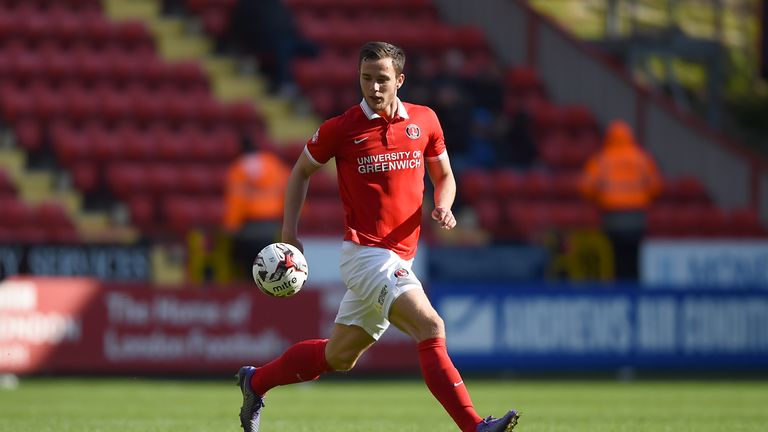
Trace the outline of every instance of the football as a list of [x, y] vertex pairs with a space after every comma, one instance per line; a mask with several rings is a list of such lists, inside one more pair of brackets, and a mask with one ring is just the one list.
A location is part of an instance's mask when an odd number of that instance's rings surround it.
[[258, 254], [254, 262], [252, 270], [254, 280], [261, 291], [271, 296], [278, 297], [289, 297], [299, 292], [304, 285], [308, 277], [308, 265], [302, 252], [292, 245], [278, 242], [264, 247]]

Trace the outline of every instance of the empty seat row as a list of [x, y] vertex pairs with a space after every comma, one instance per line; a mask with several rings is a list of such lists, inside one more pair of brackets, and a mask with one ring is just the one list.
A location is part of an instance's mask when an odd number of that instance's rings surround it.
[[[222, 196], [218, 195], [197, 196], [183, 195], [170, 195], [160, 199], [147, 195], [137, 195], [127, 200], [132, 222], [147, 232], [156, 232], [169, 231], [182, 236], [192, 229], [217, 230], [221, 225], [223, 219], [224, 203]], [[344, 218], [343, 209], [338, 199], [325, 199], [311, 196], [304, 206], [300, 226], [300, 231], [305, 234], [332, 235], [340, 235], [343, 231], [343, 222]]]
[[0, 196], [0, 243], [67, 243], [76, 242], [79, 237], [77, 230], [66, 210], [60, 204], [53, 202], [43, 202], [36, 205], [30, 205], [15, 196]]
[[231, 127], [236, 130], [242, 131], [248, 128], [263, 125], [263, 119], [253, 103], [243, 101], [224, 104], [217, 101], [206, 91], [184, 92], [174, 88], [165, 88], [156, 92], [143, 87], [133, 87], [124, 92], [109, 86], [93, 89], [76, 86], [58, 88], [41, 85], [27, 89], [10, 86], [0, 87], [0, 112], [7, 121], [13, 123], [27, 119], [42, 121], [66, 120], [76, 122], [97, 119], [107, 122], [133, 121], [146, 123], [161, 121], [176, 125], [191, 123], [210, 127], [218, 125]]
[[461, 201], [470, 204], [487, 199], [500, 200], [523, 199], [533, 199], [548, 200], [552, 199], [569, 200], [580, 200], [577, 187], [578, 178], [576, 173], [563, 171], [551, 173], [536, 171], [522, 172], [509, 169], [500, 169], [492, 171], [473, 169], [463, 171], [458, 180], [458, 190]]
[[0, 197], [12, 197], [17, 195], [17, 190], [16, 186], [7, 171], [0, 169]]
[[600, 135], [600, 131], [597, 121], [591, 111], [586, 107], [582, 105], [566, 105], [562, 106], [549, 103], [542, 103], [532, 106], [530, 112], [533, 122], [533, 130], [534, 134], [537, 138], [542, 139], [553, 133], [564, 133], [570, 135], [590, 134], [596, 136]]
[[568, 134], [562, 130], [550, 133], [536, 141], [539, 152], [540, 159], [550, 168], [554, 170], [577, 170], [581, 169], [591, 156], [598, 152], [602, 146], [601, 139], [597, 134], [595, 130], [585, 130], [572, 134]]
[[198, 195], [223, 195], [224, 187], [228, 165], [222, 164], [216, 165], [212, 164], [136, 163], [119, 162], [111, 165], [105, 170], [106, 183], [118, 198], [125, 199], [137, 195], [150, 195], [159, 196], [172, 194], [193, 196]]
[[74, 11], [82, 11], [89, 10], [98, 11], [102, 9], [102, 0], [0, 0], [0, 6], [7, 8], [31, 8], [41, 10], [62, 9]]
[[495, 240], [500, 240], [525, 242], [532, 241], [550, 232], [579, 229], [597, 229], [600, 225], [599, 211], [585, 202], [534, 201], [522, 200], [502, 201], [490, 199], [485, 199], [474, 203], [473, 208], [478, 218], [479, 226], [489, 232]]
[[696, 203], [676, 204], [662, 203], [651, 208], [648, 213], [648, 235], [655, 237], [668, 237], [672, 238], [691, 237], [720, 237], [733, 238], [764, 237], [768, 234], [760, 222], [758, 214], [755, 210], [748, 209], [726, 212], [711, 204], [703, 203]]
[[74, 129], [66, 125], [51, 127], [51, 142], [58, 159], [63, 166], [70, 166], [77, 162], [88, 161], [105, 162], [122, 160], [135, 161], [153, 161], [217, 163], [227, 163], [239, 155], [241, 150], [240, 138], [236, 132], [229, 128], [222, 127], [210, 130], [191, 127], [179, 130], [174, 130], [162, 125], [149, 129], [141, 129], [129, 123], [116, 128], [110, 128], [98, 125], [82, 130]]
[[182, 236], [192, 229], [215, 229], [220, 226], [223, 219], [224, 205], [223, 197], [219, 195], [192, 196], [188, 195], [170, 195], [159, 199], [150, 195], [136, 195], [127, 200], [131, 222], [145, 233], [150, 234], [165, 234], [170, 233], [177, 236]]
[[117, 87], [136, 85], [148, 87], [174, 87], [186, 90], [197, 87], [208, 89], [208, 80], [206, 74], [197, 61], [185, 61], [170, 63], [163, 61], [151, 50], [129, 52], [119, 48], [97, 51], [81, 46], [71, 50], [62, 50], [53, 46], [31, 52], [27, 47], [14, 45], [0, 50], [0, 78], [20, 85], [31, 82], [40, 81], [59, 85], [72, 82], [85, 86], [91, 86], [95, 83], [105, 83]]
[[407, 20], [391, 19], [387, 21], [375, 19], [351, 21], [335, 17], [327, 19], [321, 19], [305, 16], [297, 25], [306, 37], [321, 45], [356, 48], [371, 40], [385, 40], [398, 45], [411, 52], [431, 50], [441, 51], [456, 48], [469, 52], [489, 49], [484, 36], [480, 30], [472, 26], [452, 27], [436, 22], [431, 24], [417, 25], [411, 25]]
[[351, 23], [362, 22], [392, 22], [397, 28], [414, 27], [430, 27], [434, 24], [439, 23], [439, 16], [431, 0], [376, 0], [363, 2], [356, 0], [286, 0], [287, 4], [294, 14], [301, 27], [307, 22], [323, 21], [328, 22], [347, 22]]
[[[537, 198], [542, 200], [555, 199], [579, 199], [578, 185], [580, 170], [556, 170], [552, 172], [533, 171], [523, 172], [507, 169], [501, 169], [490, 171], [473, 169], [462, 172], [457, 180], [459, 193], [463, 202], [471, 203], [486, 198], [506, 199]], [[663, 183], [662, 195], [658, 198], [658, 202], [663, 205], [701, 204], [706, 205], [711, 204], [711, 199], [703, 184], [696, 177], [686, 176], [671, 178], [664, 178]]]
[[59, 43], [73, 43], [84, 42], [96, 47], [117, 44], [127, 47], [148, 46], [153, 46], [154, 42], [145, 24], [139, 20], [127, 20], [119, 22], [111, 22], [99, 10], [71, 11], [64, 9], [38, 9], [31, 7], [9, 8], [0, 5], [0, 40], [9, 40], [13, 39], [36, 43], [41, 43], [47, 41], [55, 41]]

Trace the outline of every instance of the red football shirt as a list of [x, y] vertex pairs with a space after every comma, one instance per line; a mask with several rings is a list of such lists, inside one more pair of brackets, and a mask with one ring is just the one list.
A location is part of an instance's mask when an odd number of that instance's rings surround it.
[[426, 106], [398, 102], [398, 112], [392, 120], [388, 121], [374, 112], [363, 99], [359, 105], [351, 108], [341, 115], [325, 121], [307, 144], [304, 152], [314, 164], [323, 165], [335, 156], [339, 189], [345, 212], [345, 239], [363, 245], [390, 249], [406, 260], [415, 257], [420, 230], [424, 189], [425, 160], [437, 160], [447, 157], [442, 129], [434, 112]]

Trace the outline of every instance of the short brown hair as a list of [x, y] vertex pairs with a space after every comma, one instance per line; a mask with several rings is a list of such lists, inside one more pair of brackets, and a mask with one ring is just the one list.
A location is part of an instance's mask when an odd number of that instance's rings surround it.
[[364, 61], [371, 60], [379, 60], [391, 57], [396, 74], [400, 74], [403, 73], [405, 62], [405, 53], [401, 48], [390, 43], [378, 41], [372, 41], [363, 45], [360, 50], [359, 61], [358, 65], [360, 66]]

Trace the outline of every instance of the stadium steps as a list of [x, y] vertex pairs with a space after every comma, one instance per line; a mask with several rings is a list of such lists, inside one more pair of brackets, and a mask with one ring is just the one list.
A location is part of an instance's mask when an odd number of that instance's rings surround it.
[[191, 60], [200, 61], [209, 76], [213, 93], [220, 100], [225, 102], [245, 99], [253, 101], [255, 107], [264, 116], [269, 134], [276, 144], [303, 142], [310, 138], [320, 124], [319, 120], [312, 115], [296, 115], [289, 102], [270, 96], [266, 90], [266, 80], [257, 74], [242, 73], [238, 65], [237, 59], [214, 55], [212, 42], [199, 30], [195, 20], [187, 17], [175, 17], [163, 16], [161, 12], [161, 2], [157, 0], [106, 0], [104, 4], [106, 15], [116, 21], [132, 18], [147, 22], [157, 42], [159, 54], [168, 61]]
[[109, 215], [103, 212], [86, 212], [83, 208], [83, 196], [72, 188], [56, 187], [56, 174], [48, 170], [27, 170], [26, 165], [27, 157], [25, 152], [13, 144], [13, 134], [3, 134], [3, 144], [0, 148], [0, 167], [6, 171], [16, 186], [20, 198], [27, 203], [36, 204], [45, 201], [58, 203], [66, 210], [70, 218], [76, 226], [80, 238], [84, 241], [105, 242], [128, 242], [133, 241], [139, 236], [133, 228], [125, 226], [116, 226], [112, 224]]

